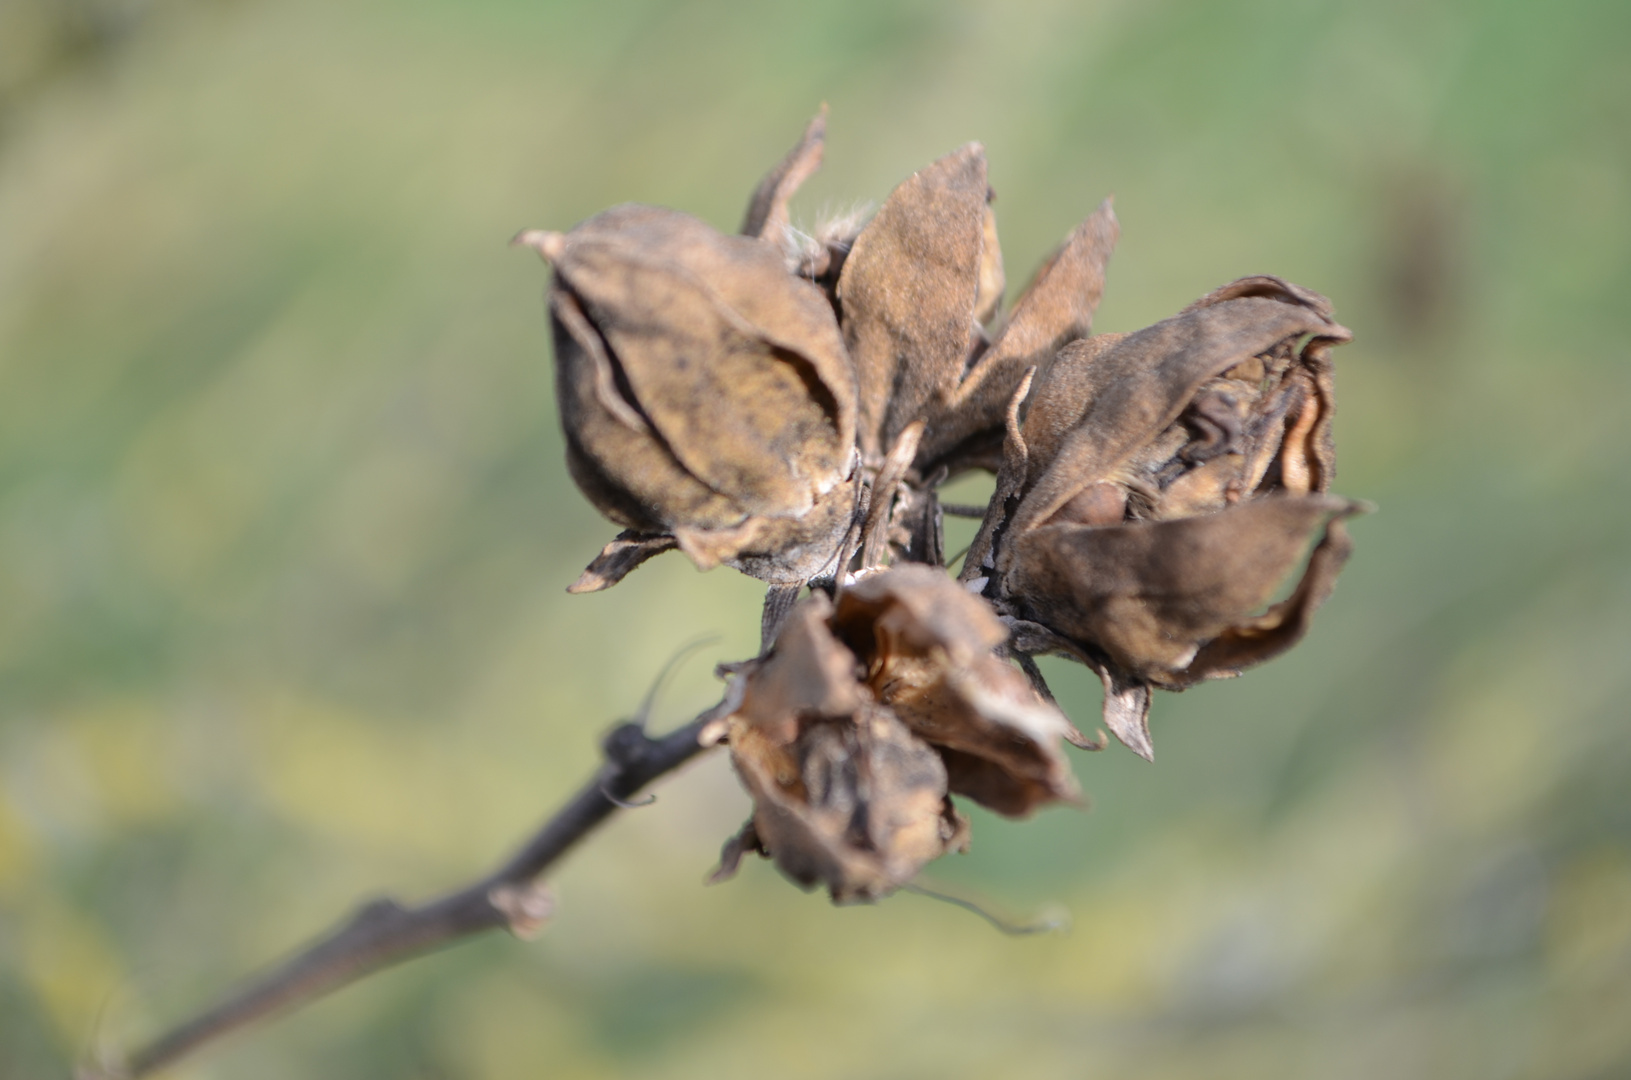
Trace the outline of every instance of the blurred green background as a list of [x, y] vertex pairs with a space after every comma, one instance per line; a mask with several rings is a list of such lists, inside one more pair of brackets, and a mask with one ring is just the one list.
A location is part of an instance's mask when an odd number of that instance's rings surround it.
[[[603, 596], [562, 591], [611, 533], [569, 484], [554, 418], [541, 263], [504, 243], [521, 226], [563, 227], [624, 199], [674, 205], [733, 229], [752, 186], [823, 99], [832, 105], [827, 164], [797, 200], [802, 222], [870, 199], [969, 138], [986, 143], [1013, 282], [1109, 192], [1124, 226], [1098, 328], [1135, 329], [1241, 274], [1274, 272], [1329, 294], [1358, 339], [1338, 352], [1340, 492], [1377, 501], [1340, 588], [1299, 650], [1242, 679], [1156, 700], [1154, 766], [1119, 748], [1076, 758], [1093, 807], [1014, 824], [976, 814], [974, 851], [930, 872], [1021, 916], [1062, 904], [1075, 918], [1069, 934], [1010, 940], [958, 909], [904, 894], [872, 908], [832, 909], [757, 863], [718, 888], [701, 882], [747, 804], [722, 759], [700, 762], [559, 867], [560, 916], [536, 943], [494, 936], [396, 970], [206, 1053], [176, 1072], [187, 1077], [482, 1077], [1603, 1078], [1631, 1075], [1631, 490], [1625, 429], [1631, 413], [1631, 4], [1265, 0], [836, 0], [831, 3], [207, 0], [0, 0], [0, 1077], [64, 1076], [74, 1061], [142, 1039], [381, 891], [421, 898], [495, 862], [594, 766], [598, 733], [633, 709], [666, 656], [703, 631], [724, 635], [657, 703], [659, 728], [714, 700], [708, 668], [757, 644], [756, 584], [666, 555]], [[1063, 703], [1088, 725], [1099, 700], [1089, 672], [1051, 667]]]

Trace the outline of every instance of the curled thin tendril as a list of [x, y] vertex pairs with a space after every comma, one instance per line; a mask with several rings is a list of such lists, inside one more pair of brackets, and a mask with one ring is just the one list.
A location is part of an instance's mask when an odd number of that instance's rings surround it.
[[929, 887], [916, 883], [907, 883], [900, 886], [901, 890], [919, 895], [957, 907], [975, 914], [1002, 933], [1011, 936], [1027, 936], [1065, 931], [1069, 929], [1070, 921], [1067, 913], [1062, 910], [1052, 910], [1025, 922], [1018, 922], [992, 911], [974, 899], [954, 894], [937, 887]]
[[[671, 656], [653, 682], [632, 721], [643, 728], [649, 720], [651, 710], [659, 693], [671, 679], [683, 661], [701, 649], [720, 640], [718, 632], [697, 637], [683, 645]], [[608, 792], [607, 797], [615, 802], [619, 801]]]

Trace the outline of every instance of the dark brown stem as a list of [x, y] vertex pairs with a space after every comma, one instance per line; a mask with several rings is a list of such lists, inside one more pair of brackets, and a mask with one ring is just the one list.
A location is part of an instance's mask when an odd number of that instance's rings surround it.
[[638, 723], [626, 723], [610, 731], [603, 741], [605, 764], [506, 863], [474, 883], [417, 906], [405, 906], [387, 898], [368, 903], [324, 937], [194, 1017], [172, 1028], [129, 1056], [123, 1064], [113, 1063], [82, 1073], [86, 1080], [142, 1077], [169, 1066], [205, 1045], [273, 1014], [298, 1007], [382, 969], [483, 931], [505, 927], [523, 938], [535, 932], [552, 912], [552, 895], [539, 878], [546, 869], [646, 785], [681, 766], [704, 750], [697, 737], [705, 725], [730, 710], [728, 698], [670, 734], [652, 739]]
[[944, 503], [940, 503], [942, 512], [948, 516], [976, 519], [983, 519], [987, 512], [988, 507], [984, 505], [953, 503]]

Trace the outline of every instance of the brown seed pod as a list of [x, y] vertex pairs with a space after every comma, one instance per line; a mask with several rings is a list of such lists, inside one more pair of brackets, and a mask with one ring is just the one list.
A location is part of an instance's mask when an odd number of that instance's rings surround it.
[[756, 238], [725, 235], [677, 211], [630, 204], [607, 210], [565, 234], [525, 233], [520, 237], [554, 264], [550, 308], [556, 346], [557, 392], [571, 475], [599, 510], [630, 530], [604, 552], [575, 588], [581, 591], [611, 584], [648, 555], [676, 545], [704, 569], [722, 562], [771, 582], [802, 582], [831, 564], [856, 509], [855, 384], [831, 308], [819, 289], [786, 273], [778, 249]]
[[743, 852], [754, 849], [773, 858], [784, 873], [807, 888], [822, 883], [838, 901], [875, 899], [906, 883], [931, 859], [967, 844], [967, 825], [946, 796], [960, 793], [1009, 816], [1024, 816], [1045, 803], [1078, 799], [1076, 783], [1058, 743], [1075, 732], [1054, 706], [1041, 700], [1022, 673], [992, 653], [1008, 634], [988, 605], [935, 569], [909, 566], [870, 574], [832, 600], [817, 592], [794, 607], [769, 653], [745, 671], [740, 704], [724, 725], [734, 765], [754, 801], [753, 818], [727, 847], [720, 876], [728, 875]]
[[836, 902], [876, 899], [893, 891], [944, 851], [966, 844], [966, 823], [948, 801], [946, 769], [940, 758], [858, 681], [855, 656], [834, 637], [828, 624], [833, 606], [818, 592], [799, 604], [785, 622], [772, 652], [747, 671], [741, 704], [725, 725], [734, 767], [754, 802], [753, 817], [727, 849], [716, 879], [730, 875], [744, 850], [766, 853], [789, 878], [808, 888], [824, 884]]
[[[1326, 299], [1276, 278], [1255, 276], [1219, 289], [1172, 318], [1135, 333], [1084, 338], [1065, 348], [1032, 387], [1022, 424], [1015, 410], [995, 496], [964, 575], [990, 577], [989, 589], [1010, 614], [1032, 625], [1015, 629], [1029, 649], [1072, 654], [1097, 668], [1106, 683], [1106, 723], [1131, 748], [1150, 757], [1147, 717], [1150, 687], [1179, 690], [1205, 679], [1232, 676], [1293, 646], [1328, 595], [1351, 546], [1340, 520], [1364, 509], [1358, 502], [1326, 495], [1335, 469], [1330, 427], [1334, 399], [1328, 351], [1352, 335], [1333, 320]], [[1289, 598], [1269, 604], [1312, 544], [1314, 551]]]

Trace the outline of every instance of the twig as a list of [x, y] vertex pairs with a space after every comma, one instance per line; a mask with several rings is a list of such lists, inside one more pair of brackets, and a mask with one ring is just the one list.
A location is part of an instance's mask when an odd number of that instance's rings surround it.
[[605, 763], [571, 800], [541, 826], [512, 858], [481, 880], [418, 906], [404, 906], [389, 898], [368, 903], [324, 937], [195, 1017], [170, 1029], [119, 1063], [104, 1064], [80, 1074], [87, 1080], [129, 1080], [154, 1073], [227, 1034], [279, 1012], [296, 1008], [382, 969], [483, 931], [505, 927], [523, 938], [535, 933], [552, 912], [553, 896], [539, 878], [546, 869], [646, 785], [681, 766], [703, 750], [697, 735], [707, 723], [731, 711], [734, 696], [728, 691], [726, 699], [670, 734], [652, 739], [638, 722], [616, 726], [603, 740]]
[[985, 517], [987, 510], [985, 505], [966, 504], [942, 502], [941, 507], [943, 513], [949, 516], [966, 518], [981, 519]]

